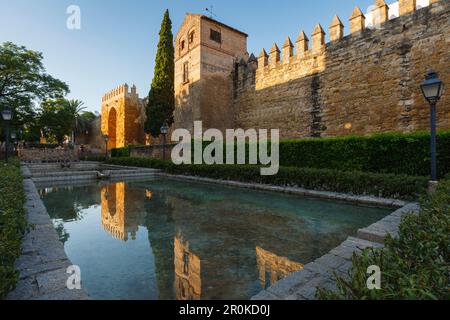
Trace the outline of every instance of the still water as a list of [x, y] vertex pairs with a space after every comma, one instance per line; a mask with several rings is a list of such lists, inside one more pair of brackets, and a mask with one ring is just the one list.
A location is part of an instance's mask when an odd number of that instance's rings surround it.
[[364, 227], [386, 216], [391, 210], [380, 209], [272, 193], [165, 179], [154, 179], [144, 181], [43, 188], [39, 190], [71, 261], [81, 268], [83, 286], [93, 299], [177, 299], [181, 300], [202, 299], [247, 299], [327, 252], [342, 242], [350, 235], [355, 235], [358, 228]]

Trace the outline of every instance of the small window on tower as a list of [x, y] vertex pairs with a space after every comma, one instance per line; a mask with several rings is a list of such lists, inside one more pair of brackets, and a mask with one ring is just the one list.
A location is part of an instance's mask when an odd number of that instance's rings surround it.
[[189, 35], [189, 43], [192, 44], [194, 42], [195, 38], [195, 33], [193, 30]]
[[189, 81], [189, 63], [187, 62], [186, 61], [183, 65], [183, 83], [188, 83]]
[[186, 41], [182, 40], [180, 46], [181, 50], [184, 50], [185, 48], [185, 42]]
[[221, 43], [222, 41], [221, 36], [221, 32], [217, 30], [211, 29], [210, 30], [210, 39], [218, 43]]

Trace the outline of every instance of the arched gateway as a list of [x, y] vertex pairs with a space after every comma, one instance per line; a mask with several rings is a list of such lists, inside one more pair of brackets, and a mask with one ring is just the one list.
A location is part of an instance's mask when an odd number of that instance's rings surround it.
[[130, 145], [140, 145], [145, 144], [145, 137], [143, 125], [145, 116], [143, 100], [139, 98], [134, 84], [129, 92], [128, 84], [124, 84], [104, 95], [102, 99], [102, 135], [109, 135], [109, 140], [108, 149], [121, 148]]

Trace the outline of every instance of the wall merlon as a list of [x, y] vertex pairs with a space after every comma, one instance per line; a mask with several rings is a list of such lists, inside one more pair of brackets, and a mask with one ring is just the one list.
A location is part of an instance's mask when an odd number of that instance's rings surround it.
[[344, 35], [344, 26], [342, 22], [338, 16], [336, 14], [333, 18], [331, 23], [329, 27], [330, 39], [330, 41], [334, 41], [342, 39]]
[[352, 14], [349, 19], [350, 23], [350, 32], [351, 34], [361, 32], [365, 30], [365, 22], [366, 18], [358, 6], [353, 10]]
[[280, 50], [276, 44], [277, 43], [274, 43], [270, 50], [269, 55], [269, 65], [271, 66], [275, 66], [280, 60]]
[[400, 16], [411, 13], [415, 11], [416, 11], [416, 0], [399, 0], [399, 16]]
[[389, 11], [389, 7], [384, 0], [376, 0], [374, 10], [373, 8], [372, 15], [372, 22], [374, 26], [380, 25], [380, 24], [384, 23], [389, 20], [389, 16], [388, 15]]
[[259, 56], [258, 61], [258, 67], [263, 68], [268, 65], [269, 59], [269, 57], [265, 49], [262, 49], [262, 50]]
[[294, 46], [290, 38], [288, 37], [287, 37], [282, 47], [282, 55], [283, 63], [288, 63], [290, 62], [290, 58], [293, 57], [294, 47]]
[[317, 24], [315, 28], [312, 35], [312, 50], [315, 51], [322, 50], [325, 45], [325, 37], [326, 33], [325, 32], [320, 24]]
[[301, 31], [298, 37], [296, 42], [297, 48], [297, 54], [299, 57], [303, 57], [309, 49], [309, 39], [306, 35], [304, 31]]

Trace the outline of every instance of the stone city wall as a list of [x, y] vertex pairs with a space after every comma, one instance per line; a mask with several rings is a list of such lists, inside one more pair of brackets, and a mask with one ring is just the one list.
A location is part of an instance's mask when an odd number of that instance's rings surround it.
[[[235, 76], [235, 95], [234, 104], [235, 126], [243, 128], [279, 128], [283, 138], [318, 137], [398, 131], [405, 132], [429, 129], [429, 107], [423, 97], [419, 87], [428, 69], [432, 68], [439, 73], [440, 78], [445, 84], [450, 85], [450, 0], [430, 1], [430, 6], [415, 10], [416, 0], [403, 0], [399, 2], [399, 17], [389, 20], [387, 4], [383, 1], [377, 0], [374, 11], [370, 14], [372, 29], [366, 28], [367, 22], [363, 13], [356, 7], [350, 18], [350, 35], [344, 37], [344, 27], [339, 17], [335, 16], [329, 28], [330, 41], [325, 44], [325, 30], [318, 24], [311, 37], [312, 46], [305, 33], [301, 32], [296, 42], [296, 53], [292, 42], [288, 37], [280, 50], [275, 43], [268, 55], [264, 49], [258, 59], [252, 57], [245, 63], [242, 59]], [[450, 91], [446, 90], [438, 106], [438, 129], [450, 129]]]

